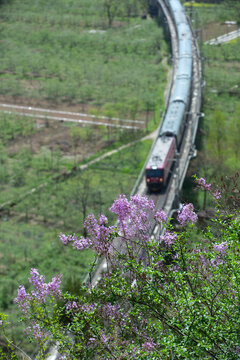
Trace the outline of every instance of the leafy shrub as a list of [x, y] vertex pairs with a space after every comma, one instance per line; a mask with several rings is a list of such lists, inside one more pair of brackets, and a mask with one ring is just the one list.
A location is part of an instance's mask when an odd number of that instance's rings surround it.
[[[43, 348], [47, 338], [58, 343], [59, 359], [121, 359], [125, 358], [150, 359], [238, 359], [240, 350], [239, 337], [239, 297], [240, 287], [239, 254], [240, 248], [239, 241], [240, 225], [239, 210], [229, 213], [228, 206], [223, 207], [224, 201], [228, 202], [232, 195], [223, 197], [219, 189], [215, 189], [202, 178], [197, 180], [197, 187], [210, 194], [217, 202], [216, 216], [212, 220], [213, 226], [199, 233], [198, 239], [192, 244], [192, 233], [198, 218], [191, 204], [186, 204], [178, 211], [177, 220], [181, 230], [176, 233], [163, 210], [155, 211], [153, 202], [145, 197], [133, 196], [129, 200], [123, 195], [114, 201], [111, 210], [117, 217], [117, 226], [109, 226], [107, 218], [102, 215], [97, 220], [93, 215], [89, 215], [85, 222], [88, 238], [60, 234], [60, 238], [64, 245], [70, 244], [79, 251], [90, 247], [96, 252], [96, 260], [104, 256], [105, 260], [104, 273], [97, 282], [92, 283], [93, 275], [90, 270], [89, 284], [79, 285], [79, 291], [73, 295], [61, 292], [59, 275], [46, 284], [44, 276], [40, 275], [36, 269], [31, 270], [30, 282], [34, 289], [27, 293], [24, 287], [20, 286], [15, 301], [21, 309], [31, 337], [37, 339]], [[150, 230], [153, 219], [163, 231], [159, 239], [152, 239]], [[236, 193], [237, 186], [231, 189]]]

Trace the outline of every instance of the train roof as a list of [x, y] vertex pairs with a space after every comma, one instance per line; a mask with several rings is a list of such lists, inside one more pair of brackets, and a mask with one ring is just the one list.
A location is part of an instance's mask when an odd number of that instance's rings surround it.
[[191, 41], [191, 30], [188, 24], [186, 23], [181, 23], [177, 25], [177, 29], [178, 35], [179, 40], [187, 40]]
[[177, 74], [177, 78], [185, 76], [190, 78], [192, 73], [192, 57], [188, 56], [190, 57], [182, 57], [178, 59]]
[[146, 169], [154, 169], [163, 168], [165, 162], [168, 154], [171, 147], [175, 142], [175, 138], [173, 137], [167, 137], [163, 136], [165, 137], [158, 137], [153, 150], [151, 154], [147, 164]]
[[184, 9], [180, 1], [178, 0], [169, 0], [169, 3], [171, 7], [172, 11], [183, 11]]
[[170, 136], [170, 135], [178, 137], [179, 136], [179, 132], [181, 128], [181, 125], [185, 110], [185, 103], [182, 101], [172, 101], [169, 106], [160, 131], [160, 136], [161, 136], [165, 135]]
[[182, 23], [187, 24], [187, 20], [184, 10], [179, 11], [179, 10], [175, 11], [174, 10], [175, 17], [175, 21], [177, 25], [181, 24]]
[[180, 40], [179, 41], [179, 52], [178, 56], [180, 57], [184, 56], [188, 56], [191, 57], [192, 55], [192, 44], [191, 40], [182, 39]]
[[191, 77], [186, 76], [182, 76], [182, 77], [177, 78], [174, 88], [173, 96], [172, 98], [174, 102], [179, 102], [181, 101], [187, 104], [191, 85]]

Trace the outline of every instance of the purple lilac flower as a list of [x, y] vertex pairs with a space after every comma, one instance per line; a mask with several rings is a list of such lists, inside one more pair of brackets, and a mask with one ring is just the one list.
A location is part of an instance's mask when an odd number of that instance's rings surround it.
[[45, 284], [45, 277], [38, 273], [37, 269], [31, 269], [29, 281], [34, 287], [34, 290], [29, 294], [26, 292], [25, 287], [21, 285], [18, 290], [18, 294], [14, 301], [20, 308], [25, 315], [30, 307], [31, 301], [36, 301], [40, 302], [45, 303], [48, 295], [56, 297], [60, 297], [61, 295], [60, 284], [61, 286], [61, 275], [57, 275], [56, 277], [53, 277], [51, 282]]
[[219, 200], [222, 196], [220, 191], [216, 190], [212, 195], [213, 196], [215, 200]]
[[109, 340], [108, 339], [103, 332], [101, 335], [101, 339], [103, 343], [105, 343]]
[[34, 338], [38, 340], [39, 338], [39, 340], [45, 337], [45, 335], [42, 331], [39, 325], [40, 324], [35, 323], [32, 328], [33, 332], [33, 334]]
[[125, 195], [121, 194], [114, 202], [110, 209], [111, 211], [117, 215], [118, 219], [119, 222], [123, 222], [131, 213], [131, 205], [127, 199]]
[[216, 257], [216, 258], [211, 259], [211, 265], [212, 267], [216, 267], [224, 263], [224, 262], [220, 257]]
[[102, 311], [105, 316], [105, 317], [110, 318], [117, 318], [119, 315], [120, 314], [119, 309], [120, 309], [120, 305], [113, 305], [109, 303], [102, 305]]
[[[106, 226], [108, 222], [108, 219], [103, 215], [100, 216], [98, 221], [93, 214], [90, 214], [86, 219], [84, 224], [91, 238], [92, 239], [85, 239], [87, 247], [91, 246], [100, 256], [108, 256], [112, 243], [112, 236], [115, 232], [115, 229], [111, 226]], [[81, 241], [83, 241], [83, 237]]]
[[120, 305], [113, 305], [109, 303], [107, 303], [103, 305], [101, 309], [102, 314], [106, 320], [110, 320], [108, 319], [114, 320], [118, 320], [121, 325], [126, 325], [127, 323], [127, 315], [120, 310]]
[[45, 302], [48, 295], [51, 295], [56, 297], [60, 297], [61, 295], [60, 285], [61, 283], [61, 275], [57, 275], [56, 277], [52, 278], [52, 281], [48, 283], [45, 283], [45, 278], [43, 275], [39, 275], [37, 269], [31, 269], [31, 270], [30, 274], [33, 275], [29, 278], [29, 282], [33, 285], [35, 289], [31, 293], [33, 299], [34, 297], [37, 301], [41, 302]]
[[4, 325], [3, 324], [3, 321], [1, 319], [0, 321], [0, 326]]
[[71, 235], [66, 235], [62, 233], [60, 233], [59, 236], [60, 239], [64, 245], [66, 245], [70, 242], [76, 241], [77, 240], [77, 236], [75, 234]]
[[78, 309], [80, 306], [77, 302], [73, 301], [72, 302], [68, 302], [66, 305], [66, 310], [68, 311], [76, 309]]
[[61, 279], [62, 275], [57, 275], [51, 279], [53, 280], [47, 284], [48, 292], [52, 295], [56, 297], [61, 297], [61, 289], [60, 291]]
[[154, 350], [156, 345], [153, 341], [149, 341], [147, 342], [146, 342], [142, 344], [142, 348], [148, 352], [150, 352]]
[[28, 293], [27, 294], [25, 288], [22, 284], [18, 289], [18, 294], [16, 298], [14, 299], [14, 303], [18, 304], [19, 308], [21, 308], [21, 309], [23, 313], [27, 313], [28, 308], [29, 310], [30, 305], [30, 301], [31, 297], [30, 296]]
[[149, 234], [149, 215], [153, 213], [154, 207], [154, 202], [145, 196], [141, 196], [137, 195], [131, 196], [129, 202], [125, 195], [120, 195], [120, 197], [115, 200], [110, 210], [117, 215], [118, 226], [121, 234], [126, 238], [130, 239], [133, 238], [137, 238], [140, 240], [147, 241], [150, 239]]
[[160, 223], [160, 222], [164, 222], [166, 221], [168, 217], [166, 213], [161, 209], [162, 210], [158, 210], [155, 215], [154, 217], [156, 221]]
[[80, 307], [82, 311], [87, 312], [87, 313], [93, 311], [97, 308], [97, 305], [94, 303], [90, 304], [85, 304]]
[[30, 326], [28, 326], [25, 330], [25, 332], [29, 335], [33, 336], [36, 340], [44, 340], [42, 339], [46, 338], [47, 334], [46, 332], [43, 332], [39, 324], [35, 322], [31, 322]]
[[197, 220], [197, 214], [192, 210], [194, 209], [193, 204], [189, 203], [189, 204], [184, 205], [181, 210], [178, 210], [178, 216], [177, 218], [180, 224], [184, 226], [188, 224], [190, 222], [195, 223]]
[[92, 240], [88, 238], [81, 237], [77, 239], [73, 242], [73, 247], [80, 251], [84, 249], [87, 249], [93, 246], [93, 244]]
[[67, 311], [74, 310], [72, 311], [77, 310], [82, 311], [88, 313], [95, 310], [97, 307], [96, 303], [88, 304], [81, 305], [75, 301], [71, 301], [66, 304], [66, 309]]
[[[117, 215], [120, 233], [123, 236], [128, 239], [134, 238], [140, 240], [148, 241], [150, 239], [149, 232], [149, 223], [150, 219], [149, 215], [153, 212], [155, 206], [153, 201], [144, 196], [135, 195], [130, 197], [129, 201], [125, 195], [120, 195], [114, 202], [110, 210]], [[61, 233], [59, 236], [63, 244], [68, 244], [70, 241], [76, 249], [79, 250], [87, 249], [91, 247], [96, 251], [98, 255], [108, 257], [112, 244], [112, 240], [113, 236], [116, 232], [115, 228], [107, 225], [109, 220], [102, 214], [97, 221], [93, 214], [90, 214], [86, 219], [84, 225], [88, 232], [89, 238], [79, 237], [79, 238], [75, 235], [66, 235]], [[165, 218], [164, 214], [161, 215]]]
[[199, 178], [199, 180], [197, 177], [196, 181], [197, 187], [201, 188], [203, 190], [209, 191], [211, 188], [211, 184], [206, 182], [207, 181], [203, 178]]
[[226, 250], [228, 247], [228, 246], [227, 242], [223, 242], [220, 244], [214, 244], [213, 246], [215, 251], [220, 253], [221, 254], [226, 254]]
[[106, 216], [102, 214], [101, 214], [99, 218], [99, 223], [100, 225], [104, 225], [108, 224], [108, 220]]
[[164, 245], [170, 246], [176, 243], [176, 241], [178, 238], [176, 233], [172, 233], [168, 231], [166, 231], [163, 236], [162, 234], [160, 237], [160, 241], [161, 240], [166, 244]]
[[113, 227], [107, 226], [108, 220], [105, 215], [100, 215], [99, 219], [98, 221], [92, 213], [86, 219], [84, 225], [90, 237], [86, 238], [81, 236], [82, 237], [77, 237], [75, 234], [71, 235], [67, 235], [60, 233], [59, 237], [63, 244], [67, 244], [72, 241], [72, 246], [78, 250], [82, 250], [92, 248], [96, 251], [98, 255], [103, 256], [108, 256], [111, 246], [111, 241], [112, 235], [115, 231]]
[[92, 337], [88, 339], [89, 344], [91, 344], [95, 342], [96, 340], [96, 338], [94, 337]]

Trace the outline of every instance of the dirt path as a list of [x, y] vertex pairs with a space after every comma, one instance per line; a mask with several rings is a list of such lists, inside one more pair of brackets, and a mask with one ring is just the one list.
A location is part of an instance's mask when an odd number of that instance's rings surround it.
[[93, 164], [94, 164], [120, 151], [132, 146], [133, 145], [141, 141], [147, 140], [150, 139], [154, 140], [157, 135], [157, 130], [154, 131], [154, 132], [142, 138], [129, 143], [111, 151], [106, 153], [91, 161], [86, 164], [77, 167], [77, 170], [84, 170], [86, 169]]
[[205, 44], [213, 45], [217, 45], [225, 43], [237, 38], [240, 36], [240, 29], [233, 31], [217, 37], [218, 38], [215, 38], [205, 42]]
[[127, 129], [142, 129], [146, 126], [144, 121], [127, 119], [115, 118], [108, 117], [104, 116], [98, 116], [84, 113], [68, 111], [64, 111], [56, 109], [42, 108], [29, 106], [25, 106], [12, 104], [0, 103], [0, 111], [9, 114], [18, 114], [22, 116], [31, 117], [37, 119], [48, 120], [52, 120], [64, 122], [72, 122], [80, 124], [97, 125], [104, 125], [108, 127], [113, 127]]

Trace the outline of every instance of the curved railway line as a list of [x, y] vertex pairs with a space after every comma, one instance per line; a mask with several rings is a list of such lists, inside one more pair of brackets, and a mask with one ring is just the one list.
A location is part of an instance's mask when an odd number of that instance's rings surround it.
[[[191, 27], [190, 26], [192, 37], [193, 69], [191, 95], [186, 127], [180, 150], [179, 151], [176, 158], [176, 163], [172, 171], [172, 175], [164, 192], [156, 193], [149, 193], [145, 179], [145, 166], [144, 166], [132, 191], [131, 195], [139, 194], [140, 195], [146, 195], [154, 201], [156, 209], [162, 208], [170, 216], [174, 208], [175, 207], [179, 208], [179, 196], [190, 161], [196, 155], [195, 144], [194, 146], [197, 131], [199, 118], [204, 115], [200, 113], [201, 101], [202, 77], [202, 73], [200, 55], [196, 38]], [[168, 0], [158, 0], [158, 4], [162, 11], [167, 21], [171, 36], [173, 60], [172, 79], [167, 100], [166, 109], [164, 116], [165, 116], [174, 88], [178, 65], [178, 42], [175, 24], [168, 6]], [[94, 275], [91, 280], [91, 284], [95, 285], [101, 277], [101, 274], [107, 266], [105, 259], [103, 259], [99, 264]], [[153, 220], [151, 232], [154, 236], [158, 236], [161, 230], [159, 227], [155, 227]], [[157, 140], [156, 138], [148, 157], [149, 158]], [[114, 244], [115, 248], [121, 245]], [[147, 158], [145, 165], [147, 164], [148, 160]], [[85, 281], [89, 281], [88, 277]]]

